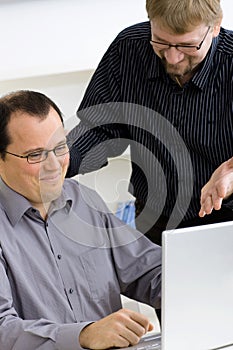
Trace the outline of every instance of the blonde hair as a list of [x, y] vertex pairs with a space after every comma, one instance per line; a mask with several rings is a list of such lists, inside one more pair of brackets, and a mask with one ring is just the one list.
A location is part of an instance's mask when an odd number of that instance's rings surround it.
[[164, 26], [170, 28], [173, 32], [181, 34], [190, 31], [195, 27], [203, 23], [209, 26], [213, 26], [221, 23], [222, 15], [222, 9], [220, 4], [220, 0], [146, 0], [146, 9], [150, 20], [156, 19]]

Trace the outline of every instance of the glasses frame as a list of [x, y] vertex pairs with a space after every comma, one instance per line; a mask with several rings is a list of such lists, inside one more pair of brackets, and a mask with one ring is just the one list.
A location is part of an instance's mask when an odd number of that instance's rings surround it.
[[[40, 163], [46, 160], [48, 157], [49, 152], [53, 152], [56, 157], [60, 157], [64, 156], [69, 153], [70, 150], [68, 144], [65, 142], [59, 145], [58, 145], [52, 149], [48, 150], [45, 150], [32, 152], [26, 155], [25, 156], [13, 153], [8, 151], [4, 151], [4, 153], [6, 153], [22, 159], [27, 159], [27, 161], [29, 164], [33, 164]], [[34, 155], [32, 154], [40, 153], [41, 151], [42, 159], [44, 155], [44, 159], [43, 159], [39, 161], [30, 161], [30, 156]], [[58, 155], [57, 156], [56, 151], [59, 147], [67, 145], [67, 150], [64, 154]]]
[[159, 50], [167, 50], [171, 48], [171, 47], [175, 47], [178, 51], [180, 51], [184, 53], [187, 53], [182, 51], [182, 48], [193, 49], [193, 52], [200, 50], [208, 34], [211, 27], [212, 26], [209, 26], [204, 36], [204, 37], [198, 46], [192, 45], [184, 45], [174, 44], [164, 43], [152, 40], [150, 40], [150, 42], [153, 46], [157, 47], [156, 46], [152, 44], [155, 44], [164, 45], [164, 49], [162, 48]]

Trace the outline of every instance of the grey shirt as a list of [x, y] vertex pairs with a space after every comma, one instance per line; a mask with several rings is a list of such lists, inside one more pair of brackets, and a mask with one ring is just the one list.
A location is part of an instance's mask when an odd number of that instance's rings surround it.
[[80, 331], [89, 323], [104, 317], [121, 308], [120, 293], [157, 307], [160, 302], [161, 249], [153, 244], [138, 232], [125, 225], [109, 212], [103, 202], [95, 192], [80, 185], [75, 180], [65, 180], [62, 196], [51, 204], [47, 221], [43, 220], [40, 215], [25, 198], [12, 190], [0, 179], [0, 322], [0, 350], [32, 350], [36, 349], [47, 350], [76, 350], [81, 348], [78, 340]]

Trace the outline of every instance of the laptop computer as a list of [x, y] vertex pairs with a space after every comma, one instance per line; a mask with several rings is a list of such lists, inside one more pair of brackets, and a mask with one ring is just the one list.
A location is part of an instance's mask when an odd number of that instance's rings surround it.
[[156, 349], [160, 350], [196, 350], [233, 349], [233, 222], [229, 222], [172, 230], [163, 232], [162, 243], [163, 255], [162, 278], [162, 335], [155, 335], [145, 336], [138, 345], [131, 347], [131, 349], [144, 350]]

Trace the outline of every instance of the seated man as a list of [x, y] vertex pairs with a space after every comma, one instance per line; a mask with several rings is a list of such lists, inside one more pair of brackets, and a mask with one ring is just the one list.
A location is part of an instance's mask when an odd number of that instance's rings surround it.
[[81, 348], [102, 349], [113, 347], [125, 347], [131, 344], [136, 344], [145, 333], [153, 328], [147, 317], [121, 307], [120, 293], [156, 307], [160, 306], [161, 268], [161, 249], [138, 232], [125, 225], [109, 212], [97, 194], [71, 179], [64, 180], [69, 162], [69, 149], [67, 143], [60, 110], [50, 99], [41, 93], [30, 91], [19, 91], [0, 98], [0, 204], [1, 208], [0, 225], [0, 349], [9, 350], [53, 350], [76, 350]]

